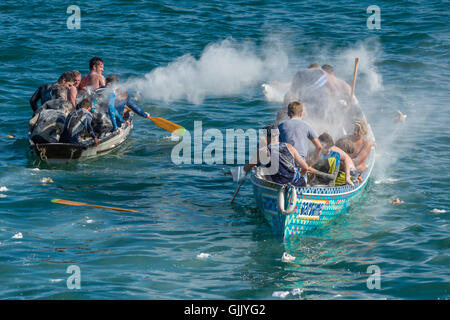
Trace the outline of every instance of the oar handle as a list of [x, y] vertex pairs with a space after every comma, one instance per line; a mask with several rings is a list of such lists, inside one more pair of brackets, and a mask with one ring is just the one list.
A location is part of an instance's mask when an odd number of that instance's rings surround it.
[[356, 85], [357, 73], [359, 63], [359, 59], [357, 56], [355, 59], [355, 64], [353, 78], [351, 92], [350, 101], [349, 105], [351, 105], [353, 101], [353, 98]]
[[125, 209], [112, 207], [96, 205], [86, 204], [84, 205], [97, 208], [108, 209], [117, 211], [128, 212], [133, 212], [137, 213], [138, 212], [137, 210]]

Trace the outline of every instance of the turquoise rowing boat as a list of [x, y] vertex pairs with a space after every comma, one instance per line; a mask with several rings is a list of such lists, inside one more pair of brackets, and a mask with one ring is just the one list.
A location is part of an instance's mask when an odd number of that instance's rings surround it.
[[358, 198], [366, 186], [373, 169], [375, 161], [375, 148], [373, 147], [366, 161], [367, 168], [362, 175], [363, 181], [360, 183], [356, 183], [354, 187], [348, 185], [336, 187], [292, 187], [290, 192], [285, 192], [287, 187], [265, 179], [261, 172], [261, 168], [256, 168], [252, 170], [250, 178], [253, 185], [255, 201], [259, 209], [263, 214], [275, 233], [281, 236], [284, 241], [293, 236], [301, 236], [327, 223], [341, 214], [347, 211]]

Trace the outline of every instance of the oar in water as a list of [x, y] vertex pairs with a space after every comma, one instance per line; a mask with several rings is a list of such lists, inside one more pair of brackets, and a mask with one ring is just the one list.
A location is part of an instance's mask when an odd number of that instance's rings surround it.
[[240, 188], [244, 182], [246, 178], [248, 171], [245, 173], [244, 179], [243, 177], [239, 184], [230, 202], [231, 203], [233, 202], [238, 193], [240, 189]]
[[117, 211], [130, 212], [139, 212], [136, 210], [124, 209], [120, 208], [108, 207], [106, 206], [94, 205], [81, 202], [72, 201], [60, 199], [54, 199], [50, 201], [53, 203], [68, 205], [77, 206], [88, 206], [98, 208], [108, 209]]
[[[167, 131], [178, 136], [183, 136], [185, 132], [185, 128], [179, 125], [160, 117], [155, 117], [147, 116], [149, 117], [147, 118], [152, 120], [154, 124]], [[132, 109], [127, 106], [126, 105], [126, 109], [130, 111], [134, 111]]]

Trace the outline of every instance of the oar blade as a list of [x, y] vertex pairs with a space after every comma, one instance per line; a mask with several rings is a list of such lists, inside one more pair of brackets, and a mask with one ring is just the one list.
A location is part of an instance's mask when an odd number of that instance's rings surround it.
[[87, 205], [85, 203], [72, 201], [60, 199], [54, 199], [50, 201], [53, 203], [62, 204], [76, 206], [83, 206]]
[[105, 206], [95, 205], [79, 202], [67, 200], [59, 199], [54, 199], [50, 201], [53, 203], [68, 205], [77, 206], [88, 206], [98, 208], [106, 209], [124, 212], [134, 212], [136, 213], [140, 211], [135, 210], [127, 209], [112, 207]]
[[163, 118], [159, 117], [149, 117], [153, 122], [156, 125], [161, 128], [178, 136], [182, 136], [185, 132], [185, 128], [181, 126]]

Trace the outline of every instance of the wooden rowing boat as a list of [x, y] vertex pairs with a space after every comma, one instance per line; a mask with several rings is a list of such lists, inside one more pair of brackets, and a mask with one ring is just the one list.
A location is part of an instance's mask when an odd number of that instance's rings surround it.
[[[281, 206], [287, 206], [291, 200], [287, 195], [285, 202], [282, 192], [285, 192], [283, 186], [274, 182], [267, 180], [261, 174], [260, 168], [253, 169], [250, 176], [251, 181], [253, 185], [255, 201], [258, 207], [276, 234], [281, 236], [284, 241], [293, 236], [301, 236], [323, 225], [349, 209], [365, 188], [372, 172], [375, 161], [375, 148], [373, 147], [366, 161], [367, 168], [362, 175], [363, 181], [360, 183], [356, 183], [354, 187], [348, 185], [336, 187], [295, 187], [297, 199], [293, 199], [296, 203], [290, 202], [293, 213], [287, 213]], [[369, 134], [373, 137], [372, 133]]]

